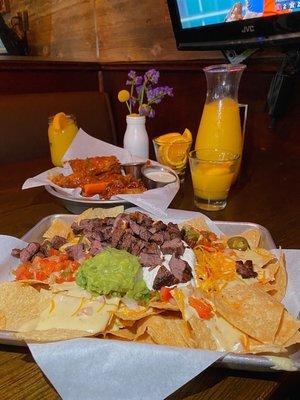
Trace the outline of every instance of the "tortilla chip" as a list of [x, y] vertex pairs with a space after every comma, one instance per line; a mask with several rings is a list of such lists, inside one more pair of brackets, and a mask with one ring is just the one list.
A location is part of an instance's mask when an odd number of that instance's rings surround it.
[[266, 353], [284, 353], [287, 351], [286, 350], [283, 346], [275, 344], [271, 344], [262, 343], [254, 339], [250, 338], [249, 339], [249, 352], [253, 354]]
[[161, 312], [157, 309], [155, 310], [151, 307], [145, 308], [147, 307], [139, 306], [139, 307], [135, 309], [131, 309], [126, 306], [122, 304], [121, 304], [119, 308], [115, 313], [115, 315], [119, 318], [123, 320], [131, 320], [135, 321], [143, 318], [150, 315], [155, 314]]
[[239, 236], [243, 237], [247, 240], [249, 245], [251, 249], [256, 249], [259, 245], [261, 237], [261, 234], [259, 229], [249, 229], [239, 234]]
[[298, 331], [283, 345], [286, 347], [293, 346], [291, 345], [299, 344], [300, 342], [300, 331]]
[[285, 296], [287, 284], [287, 273], [286, 269], [284, 253], [282, 251], [281, 253], [278, 261], [279, 265], [279, 266], [275, 275], [275, 281], [270, 283], [274, 291], [273, 298], [280, 302], [282, 301]]
[[94, 336], [90, 333], [85, 331], [70, 330], [64, 329], [50, 329], [42, 331], [38, 330], [34, 330], [25, 332], [20, 332], [14, 335], [17, 339], [26, 341], [27, 342], [50, 342], [54, 341], [67, 340], [76, 338]]
[[204, 231], [208, 231], [210, 230], [204, 218], [202, 217], [197, 217], [180, 223], [178, 225], [181, 230], [184, 226], [190, 226], [193, 228], [194, 228], [199, 231], [204, 230]]
[[178, 305], [173, 303], [167, 302], [155, 301], [151, 301], [149, 304], [150, 307], [162, 310], [179, 311]]
[[180, 318], [176, 317], [170, 317], [158, 315], [153, 315], [143, 320], [142, 324], [139, 327], [137, 333], [137, 338], [141, 336], [146, 332], [150, 335], [153, 341], [158, 344], [165, 345], [181, 347], [195, 347], [195, 343], [191, 335], [191, 332], [188, 324]]
[[82, 220], [87, 219], [99, 218], [101, 219], [107, 217], [115, 217], [124, 212], [124, 206], [115, 206], [117, 207], [107, 208], [108, 209], [102, 208], [90, 208], [86, 210], [82, 213], [74, 218], [74, 221], [78, 223]]
[[0, 312], [0, 329], [3, 330], [5, 329], [6, 323], [6, 318], [4, 313], [2, 312]]
[[273, 343], [275, 335], [278, 329], [281, 319], [283, 311], [283, 305], [275, 301], [271, 296], [264, 292], [249, 286], [243, 282], [236, 280], [227, 283], [222, 290], [214, 295], [214, 303], [218, 312], [229, 322], [243, 332], [256, 339], [264, 343]]
[[24, 324], [39, 317], [40, 313], [47, 307], [48, 303], [46, 299], [42, 297], [39, 291], [28, 285], [18, 282], [4, 282], [0, 284], [0, 313], [2, 316], [2, 325], [5, 318], [5, 324], [4, 328], [7, 330], [18, 330]]
[[135, 340], [138, 342], [150, 344], [156, 344], [148, 333], [144, 333], [144, 334], [140, 336]]
[[135, 339], [135, 332], [127, 328], [123, 328], [123, 329], [116, 330], [112, 330], [107, 332], [108, 337], [113, 336], [127, 340], [131, 341]]
[[203, 320], [200, 319], [195, 316], [192, 316], [188, 321], [192, 329], [192, 336], [196, 344], [196, 346], [194, 347], [205, 349], [213, 350], [217, 350], [217, 344], [213, 337], [211, 330], [207, 327]]
[[52, 240], [54, 236], [58, 235], [66, 239], [68, 239], [69, 235], [73, 234], [72, 230], [69, 224], [61, 219], [58, 218], [53, 220], [50, 226], [47, 231], [43, 234], [43, 238], [50, 240]]
[[300, 327], [300, 321], [294, 318], [285, 310], [284, 310], [280, 324], [277, 332], [275, 338], [274, 343], [280, 345], [285, 345], [286, 341], [287, 342], [299, 331]]

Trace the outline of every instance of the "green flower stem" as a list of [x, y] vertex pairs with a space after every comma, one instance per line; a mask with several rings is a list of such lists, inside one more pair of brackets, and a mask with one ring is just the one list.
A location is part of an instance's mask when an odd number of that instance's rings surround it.
[[146, 82], [144, 82], [142, 87], [140, 99], [139, 104], [139, 108], [143, 103], [143, 99], [145, 90]]
[[126, 104], [130, 114], [131, 114], [131, 108], [128, 103], [128, 101], [126, 101]]
[[[133, 95], [133, 88], [134, 86], [132, 82], [130, 93], [130, 96], [132, 99]], [[132, 105], [130, 102], [130, 111], [129, 109], [131, 115], [132, 111]]]

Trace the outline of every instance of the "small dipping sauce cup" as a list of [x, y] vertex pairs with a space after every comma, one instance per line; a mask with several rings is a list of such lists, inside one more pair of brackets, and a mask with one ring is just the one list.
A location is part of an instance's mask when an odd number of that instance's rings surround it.
[[129, 174], [133, 176], [133, 177], [137, 179], [141, 179], [142, 178], [142, 174], [141, 171], [143, 166], [145, 166], [146, 162], [131, 162], [133, 163], [128, 163], [122, 164], [122, 167], [126, 175]]
[[189, 160], [192, 178], [194, 193], [194, 204], [201, 209], [209, 211], [215, 211], [224, 209], [227, 204], [228, 193], [237, 171], [239, 163], [240, 155], [221, 149], [202, 149], [200, 148], [189, 153]]
[[156, 165], [149, 166], [145, 165], [141, 170], [142, 174], [142, 179], [144, 183], [148, 189], [153, 189], [162, 187], [170, 183], [176, 182], [177, 178], [176, 174], [172, 171], [162, 166], [154, 166]]

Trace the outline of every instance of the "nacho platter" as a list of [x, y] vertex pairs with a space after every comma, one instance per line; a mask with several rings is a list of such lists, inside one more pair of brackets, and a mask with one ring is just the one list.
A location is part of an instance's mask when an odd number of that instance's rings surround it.
[[[273, 365], [271, 361], [265, 357], [254, 355], [227, 354], [222, 360], [217, 363], [218, 366], [235, 369], [254, 370], [269, 370], [272, 365]], [[229, 236], [238, 234], [248, 228], [256, 228], [260, 231], [261, 235], [262, 246], [266, 249], [271, 249], [275, 247], [274, 243], [270, 235], [266, 229], [255, 224], [228, 222], [217, 222], [216, 224], [223, 232], [225, 234]], [[22, 239], [28, 242], [37, 241], [41, 241], [42, 237], [44, 233], [54, 221], [59, 219], [69, 223], [73, 222], [74, 216], [70, 215], [53, 215], [43, 219], [37, 225], [24, 235]], [[2, 331], [0, 334], [0, 339], [1, 343], [16, 345], [22, 345], [23, 343], [10, 336], [9, 334]], [[180, 215], [180, 220], [184, 219], [188, 219], [195, 216], [198, 213], [182, 212], [182, 218]], [[177, 223], [181, 221], [173, 221]]]

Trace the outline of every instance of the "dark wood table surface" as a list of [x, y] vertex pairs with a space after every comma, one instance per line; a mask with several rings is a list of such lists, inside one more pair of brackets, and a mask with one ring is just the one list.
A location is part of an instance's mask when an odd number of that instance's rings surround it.
[[[299, 176], [299, 148], [276, 145], [266, 150], [256, 149], [246, 154], [240, 179], [231, 192], [227, 207], [222, 211], [205, 214], [214, 220], [243, 221], [256, 222], [269, 229], [277, 245], [286, 248], [300, 248], [300, 229], [299, 206], [300, 193]], [[300, 398], [299, 384], [300, 374], [280, 372], [265, 373], [237, 371], [211, 367], [169, 397], [170, 400], [185, 399], [237, 400], [270, 399], [290, 400]], [[66, 209], [42, 188], [38, 188], [22, 191], [21, 186], [25, 179], [47, 169], [51, 166], [46, 158], [32, 161], [1, 166], [0, 183], [0, 233], [20, 237], [46, 215], [58, 213], [67, 213]], [[58, 394], [36, 364], [27, 348], [1, 345], [0, 350], [0, 400], [59, 399]], [[190, 177], [187, 175], [186, 182], [172, 203], [171, 207], [189, 210], [197, 210], [193, 203], [193, 195]]]

